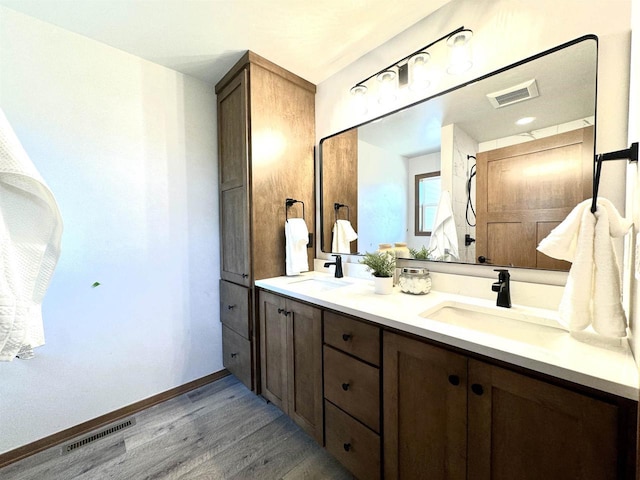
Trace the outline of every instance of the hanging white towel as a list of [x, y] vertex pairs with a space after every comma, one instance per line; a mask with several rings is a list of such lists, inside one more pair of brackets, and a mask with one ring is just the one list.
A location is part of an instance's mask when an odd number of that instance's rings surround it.
[[353, 228], [349, 220], [337, 220], [332, 229], [333, 234], [332, 243], [332, 253], [344, 253], [349, 254], [351, 251], [350, 243], [359, 237]]
[[42, 322], [41, 305], [59, 257], [62, 231], [62, 220], [54, 197], [20, 143], [4, 114], [0, 108], [0, 361], [11, 361], [17, 356], [28, 358], [33, 356], [33, 348], [44, 345], [44, 330]]
[[552, 230], [548, 236], [542, 240], [537, 249], [548, 256], [572, 262], [564, 292], [559, 307], [560, 320], [572, 331], [586, 329], [590, 324], [599, 334], [610, 337], [626, 337], [627, 320], [621, 304], [620, 275], [611, 238], [624, 236], [633, 223], [621, 217], [611, 202], [603, 197], [597, 200], [597, 210], [594, 215], [590, 211], [592, 200], [587, 200], [577, 205], [562, 223]]
[[309, 270], [307, 251], [308, 237], [309, 233], [304, 219], [300, 218], [289, 218], [285, 223], [286, 267], [286, 275], [296, 275]]
[[457, 260], [459, 255], [457, 232], [453, 215], [451, 198], [448, 191], [443, 190], [440, 197], [432, 230], [429, 247], [432, 252], [433, 259], [450, 259]]

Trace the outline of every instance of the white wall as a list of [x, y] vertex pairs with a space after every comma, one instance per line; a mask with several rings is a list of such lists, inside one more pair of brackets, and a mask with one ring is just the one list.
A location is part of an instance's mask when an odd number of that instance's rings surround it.
[[[408, 207], [407, 203], [408, 199], [407, 187], [408, 181], [408, 160], [404, 157], [387, 151], [359, 139], [358, 144], [358, 218], [376, 219], [367, 223], [363, 221], [358, 222], [358, 252], [371, 252], [377, 250], [380, 243], [406, 242], [408, 227], [404, 218], [397, 219], [397, 211], [407, 211]], [[380, 171], [385, 171], [384, 182], [380, 182]]]
[[64, 30], [0, 7], [0, 104], [29, 155], [56, 196], [64, 221], [61, 259], [42, 307], [47, 345], [37, 349], [35, 359], [0, 363], [0, 454], [111, 411], [222, 369], [218, 297], [219, 261], [215, 97], [212, 86]]

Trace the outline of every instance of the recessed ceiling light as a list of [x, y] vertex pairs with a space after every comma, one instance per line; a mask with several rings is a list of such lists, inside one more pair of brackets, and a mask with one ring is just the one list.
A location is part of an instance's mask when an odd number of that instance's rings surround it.
[[531, 123], [535, 120], [535, 117], [524, 117], [514, 122], [518, 125], [525, 125]]

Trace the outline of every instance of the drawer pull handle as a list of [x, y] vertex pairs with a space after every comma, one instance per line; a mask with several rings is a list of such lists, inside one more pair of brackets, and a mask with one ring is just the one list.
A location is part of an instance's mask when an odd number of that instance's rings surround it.
[[235, 305], [228, 305], [228, 310], [231, 310], [235, 308], [237, 306]]
[[473, 393], [479, 396], [483, 394], [484, 392], [482, 385], [478, 384], [472, 384], [471, 389]]
[[348, 391], [350, 386], [350, 384], [348, 383], [342, 383], [342, 388], [344, 391]]
[[239, 353], [232, 353], [230, 354], [231, 358], [235, 358], [238, 354]]
[[345, 342], [349, 341], [352, 337], [352, 335], [350, 334], [342, 334], [342, 338]]
[[343, 447], [346, 452], [349, 452], [351, 448], [351, 444], [349, 443], [345, 443], [344, 442]]
[[450, 375], [448, 378], [449, 382], [453, 385], [455, 386], [459, 385], [460, 381], [460, 379], [458, 375]]

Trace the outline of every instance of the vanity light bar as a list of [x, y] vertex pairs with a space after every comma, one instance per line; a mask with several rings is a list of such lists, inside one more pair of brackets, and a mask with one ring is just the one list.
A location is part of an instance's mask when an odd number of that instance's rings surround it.
[[472, 31], [464, 28], [466, 27], [462, 26], [452, 31], [421, 48], [404, 57], [392, 64], [380, 70], [366, 78], [356, 83], [352, 89], [359, 86], [364, 86], [365, 83], [382, 73], [396, 68], [400, 68], [400, 66], [406, 64], [410, 58], [417, 54], [422, 53], [434, 45], [444, 40], [448, 40], [461, 32], [469, 32], [469, 37]]

